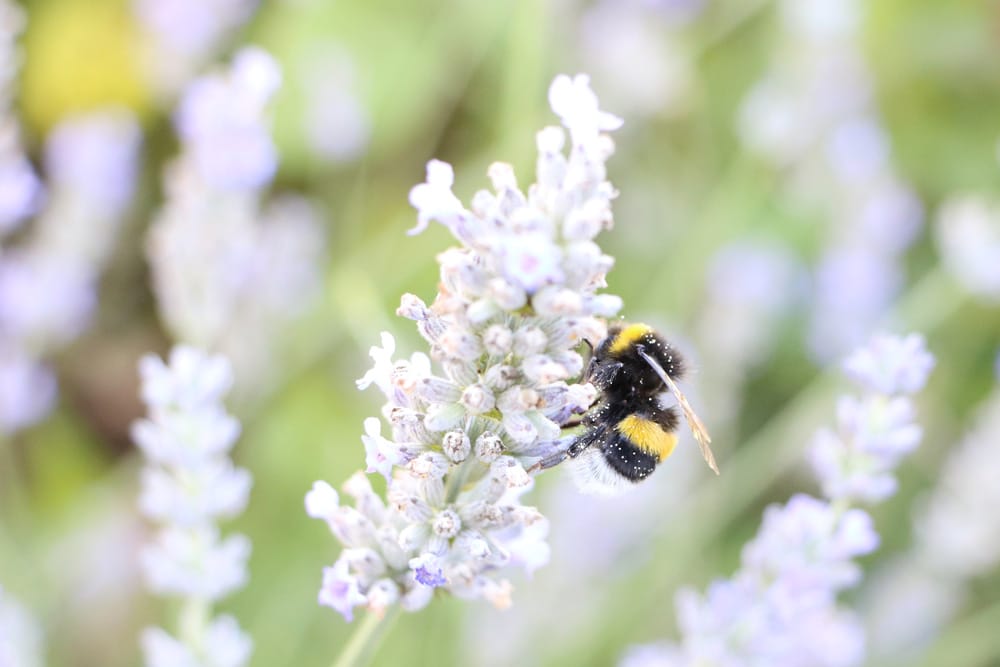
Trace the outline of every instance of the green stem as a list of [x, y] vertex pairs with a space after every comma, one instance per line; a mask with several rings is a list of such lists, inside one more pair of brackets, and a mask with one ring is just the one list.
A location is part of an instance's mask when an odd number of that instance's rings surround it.
[[203, 649], [204, 639], [211, 613], [211, 603], [201, 598], [189, 598], [184, 603], [179, 615], [179, 635], [182, 642], [191, 649], [196, 655], [200, 655]]
[[475, 456], [470, 454], [466, 459], [449, 477], [446, 490], [446, 504], [450, 504], [455, 502], [469, 475], [470, 470], [470, 466], [475, 465], [477, 461]]
[[695, 53], [697, 58], [704, 58], [717, 47], [723, 44], [733, 35], [754, 19], [764, 12], [771, 4], [768, 0], [752, 0], [744, 3], [735, 3], [731, 6], [736, 7], [731, 15], [727, 15], [716, 29], [700, 41], [700, 45]]
[[20, 552], [19, 555], [23, 555], [26, 549], [17, 546], [27, 544], [31, 533], [29, 529], [32, 524], [29, 497], [14, 449], [14, 441], [0, 437], [0, 533], [12, 551]]
[[383, 616], [369, 612], [357, 627], [337, 659], [333, 662], [331, 667], [362, 667], [370, 662], [383, 638], [388, 632], [401, 611], [399, 605], [392, 605]]

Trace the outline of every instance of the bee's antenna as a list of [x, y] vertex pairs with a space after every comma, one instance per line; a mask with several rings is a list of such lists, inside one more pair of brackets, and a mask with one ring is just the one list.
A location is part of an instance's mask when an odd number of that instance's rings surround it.
[[681, 408], [691, 431], [697, 441], [703, 457], [710, 468], [718, 475], [720, 474], [714, 455], [710, 447], [711, 439], [704, 425], [674, 381], [670, 378], [656, 359], [646, 353], [643, 345], [639, 344], [636, 347], [637, 352], [650, 366], [672, 392]]

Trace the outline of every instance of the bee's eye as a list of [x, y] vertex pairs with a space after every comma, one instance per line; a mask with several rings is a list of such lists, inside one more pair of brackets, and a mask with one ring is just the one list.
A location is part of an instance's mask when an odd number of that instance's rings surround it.
[[623, 364], [617, 361], [599, 361], [595, 359], [591, 365], [589, 375], [589, 380], [599, 387], [606, 387], [612, 384]]

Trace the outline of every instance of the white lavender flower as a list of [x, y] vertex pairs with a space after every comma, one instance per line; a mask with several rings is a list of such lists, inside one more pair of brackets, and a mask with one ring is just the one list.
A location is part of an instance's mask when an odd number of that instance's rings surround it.
[[769, 506], [757, 536], [743, 548], [740, 569], [731, 579], [715, 581], [703, 595], [690, 589], [681, 591], [676, 600], [682, 643], [654, 646], [630, 653], [626, 664], [724, 666], [735, 665], [797, 667], [850, 667], [861, 664], [866, 656], [864, 630], [856, 614], [837, 603], [838, 593], [857, 584], [862, 574], [854, 559], [872, 552], [880, 542], [871, 518], [863, 509], [849, 506], [856, 501], [880, 502], [896, 484], [891, 471], [919, 441], [919, 427], [913, 424], [908, 395], [921, 389], [934, 362], [917, 335], [900, 338], [881, 336], [847, 360], [848, 374], [864, 389], [864, 396], [841, 398], [852, 406], [846, 419], [842, 406], [838, 432], [822, 432], [813, 452], [821, 451], [823, 462], [817, 469], [828, 500], [797, 494], [784, 505]]
[[180, 636], [175, 638], [157, 627], [145, 630], [142, 642], [147, 665], [195, 665], [205, 667], [234, 667], [248, 663], [252, 643], [230, 616], [210, 620], [210, 605], [245, 585], [250, 543], [244, 535], [220, 536], [217, 521], [239, 515], [246, 506], [252, 481], [248, 471], [234, 467], [228, 455], [239, 433], [239, 423], [225, 411], [221, 401], [232, 385], [232, 371], [224, 356], [209, 356], [193, 347], [179, 346], [172, 350], [168, 365], [153, 355], [141, 360], [142, 396], [150, 415], [133, 425], [133, 439], [147, 459], [139, 502], [141, 512], [161, 527], [154, 541], [142, 552], [141, 563], [148, 587], [156, 594], [178, 597], [184, 601]]
[[40, 667], [44, 664], [42, 632], [37, 620], [23, 606], [0, 587], [0, 665], [7, 667]]
[[305, 199], [288, 195], [262, 203], [262, 194], [277, 169], [277, 155], [268, 130], [267, 104], [282, 78], [276, 62], [263, 50], [248, 47], [235, 55], [231, 68], [210, 74], [191, 83], [180, 102], [176, 120], [183, 151], [164, 176], [167, 200], [148, 233], [148, 253], [160, 315], [177, 340], [224, 353], [235, 367], [241, 391], [266, 390], [279, 370], [272, 350], [279, 335], [318, 295], [323, 239], [317, 210]]
[[478, 191], [468, 209], [453, 193], [454, 172], [449, 164], [432, 160], [427, 167], [427, 182], [414, 187], [409, 197], [418, 212], [417, 233], [434, 220], [446, 226], [462, 244], [441, 254], [441, 289], [431, 306], [413, 294], [404, 295], [398, 314], [416, 322], [432, 353], [394, 361], [395, 340], [383, 332], [382, 347], [371, 348], [374, 367], [357, 383], [361, 389], [375, 384], [388, 399], [382, 411], [391, 431], [384, 437], [379, 420], [366, 419], [364, 440], [369, 473], [382, 473], [389, 482], [385, 500], [376, 495], [364, 475], [357, 473], [343, 488], [356, 507], [343, 506], [331, 486], [318, 481], [305, 500], [308, 515], [325, 520], [345, 548], [337, 562], [325, 571], [319, 600], [350, 619], [358, 605], [379, 613], [395, 603], [410, 611], [425, 606], [436, 588], [464, 598], [485, 598], [499, 608], [511, 604], [511, 583], [500, 576], [503, 568], [516, 565], [530, 572], [548, 561], [547, 522], [537, 509], [522, 505], [519, 497], [533, 486], [526, 468], [559, 448], [560, 425], [587, 409], [596, 395], [593, 386], [566, 383], [580, 375], [584, 361], [574, 350], [584, 339], [599, 340], [606, 327], [600, 318], [614, 314], [621, 305], [619, 298], [598, 292], [613, 261], [592, 240], [612, 223], [610, 203], [616, 192], [606, 180], [604, 162], [613, 152], [613, 141], [602, 132], [621, 126], [621, 119], [602, 111], [585, 75], [556, 77], [549, 91], [550, 103], [573, 138], [568, 157], [563, 152], [565, 130], [551, 126], [538, 133], [537, 182], [522, 192], [510, 165], [494, 164], [488, 171], [494, 191]]

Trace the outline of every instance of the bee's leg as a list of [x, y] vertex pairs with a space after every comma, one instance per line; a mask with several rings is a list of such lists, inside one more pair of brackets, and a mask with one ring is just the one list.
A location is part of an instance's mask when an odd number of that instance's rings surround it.
[[526, 470], [530, 473], [536, 472], [557, 466], [568, 458], [574, 458], [579, 455], [582, 451], [593, 444], [592, 434], [589, 432], [577, 437], [570, 436], [561, 440], [568, 440], [569, 444], [550, 454], [542, 458]]
[[528, 474], [537, 472], [554, 467], [562, 462], [569, 457], [569, 450], [567, 449], [551, 455], [540, 460], [527, 469]]
[[577, 427], [583, 425], [584, 422], [583, 418], [578, 418], [569, 421], [561, 425], [561, 429], [569, 429]]

